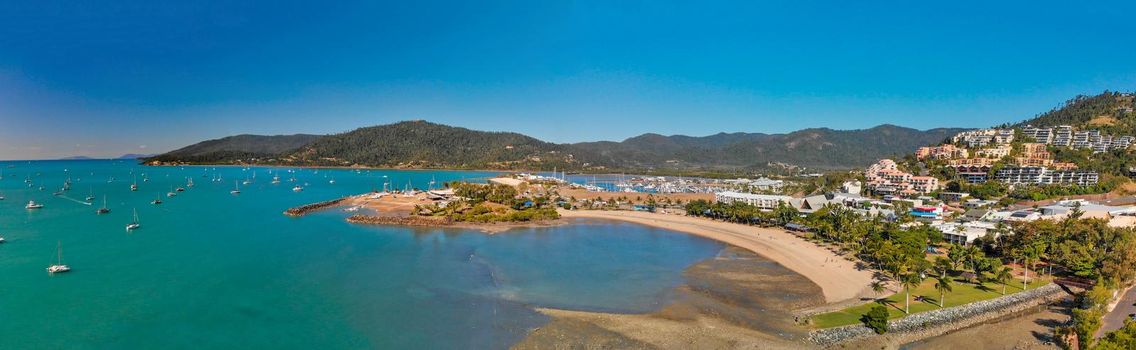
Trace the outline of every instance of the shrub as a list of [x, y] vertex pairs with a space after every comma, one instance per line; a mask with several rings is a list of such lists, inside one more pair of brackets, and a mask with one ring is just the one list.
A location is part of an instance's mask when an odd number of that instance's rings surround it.
[[878, 334], [885, 334], [888, 330], [888, 311], [886, 307], [882, 305], [876, 305], [871, 308], [868, 313], [864, 314], [860, 320], [868, 327], [872, 329]]

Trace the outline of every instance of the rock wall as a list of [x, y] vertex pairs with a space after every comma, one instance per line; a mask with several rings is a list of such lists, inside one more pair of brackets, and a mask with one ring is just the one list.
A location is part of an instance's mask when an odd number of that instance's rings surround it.
[[[913, 314], [903, 318], [889, 321], [888, 335], [910, 338], [904, 341], [912, 341], [938, 335], [1028, 309], [1035, 306], [1052, 302], [1065, 296], [1064, 289], [1053, 283], [1031, 290], [959, 306]], [[809, 333], [809, 340], [820, 345], [830, 345], [875, 335], [874, 331], [861, 324], [818, 330]]]

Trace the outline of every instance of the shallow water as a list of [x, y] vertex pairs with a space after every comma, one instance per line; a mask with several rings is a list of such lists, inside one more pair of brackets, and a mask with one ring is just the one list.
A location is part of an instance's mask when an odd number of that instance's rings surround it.
[[[683, 268], [715, 255], [724, 245], [696, 237], [638, 225], [598, 222], [542, 228], [517, 229], [494, 235], [465, 230], [350, 225], [342, 220], [348, 213], [330, 210], [294, 219], [280, 214], [288, 207], [381, 188], [387, 179], [399, 186], [428, 187], [428, 182], [486, 178], [492, 172], [296, 170], [294, 184], [284, 169], [224, 167], [142, 167], [123, 161], [45, 161], [41, 162], [0, 162], [4, 178], [0, 183], [0, 232], [9, 242], [0, 245], [0, 349], [65, 348], [165, 349], [238, 348], [354, 349], [359, 348], [506, 348], [548, 320], [532, 310], [537, 306], [624, 312], [652, 312], [672, 299], [674, 287], [683, 283]], [[63, 260], [75, 270], [51, 277], [43, 269], [55, 259], [56, 242], [63, 242]], [[124, 230], [136, 207], [144, 227], [130, 234]], [[172, 199], [164, 195], [174, 186], [183, 186], [188, 176], [197, 184]], [[231, 196], [234, 180], [253, 179], [254, 183]], [[95, 215], [105, 193], [112, 214]], [[23, 209], [29, 199], [47, 206], [39, 211]], [[52, 196], [70, 176], [73, 190]], [[283, 183], [272, 185], [270, 171], [280, 172]], [[92, 206], [80, 204], [90, 192], [98, 198]], [[133, 172], [141, 190], [129, 192]], [[165, 202], [157, 207], [148, 203], [160, 194]], [[296, 184], [308, 184], [301, 193], [290, 190]], [[24, 179], [29, 177], [36, 185], [27, 188]]]

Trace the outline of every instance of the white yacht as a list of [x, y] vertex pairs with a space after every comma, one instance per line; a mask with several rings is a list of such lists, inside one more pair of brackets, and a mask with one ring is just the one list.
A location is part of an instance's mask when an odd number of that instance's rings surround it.
[[44, 207], [44, 205], [42, 204], [37, 203], [34, 201], [29, 201], [27, 205], [24, 207], [27, 209], [40, 209]]
[[298, 192], [303, 191], [303, 187], [298, 185], [297, 185], [292, 188], [292, 189], [294, 192]]
[[55, 273], [59, 273], [68, 272], [72, 269], [67, 265], [62, 264], [61, 242], [59, 242], [57, 246], [57, 263], [49, 266], [46, 270], [50, 273], [54, 274]]
[[135, 229], [137, 229], [141, 227], [138, 217], [136, 209], [133, 211], [134, 218], [133, 222], [128, 224], [125, 226], [127, 231], [131, 231]]
[[0, 243], [4, 243], [5, 241], [4, 237], [2, 236], [0, 236]]
[[231, 194], [239, 194], [240, 192], [239, 187], [239, 183], [235, 181], [234, 184], [235, 185], [234, 190], [230, 191]]

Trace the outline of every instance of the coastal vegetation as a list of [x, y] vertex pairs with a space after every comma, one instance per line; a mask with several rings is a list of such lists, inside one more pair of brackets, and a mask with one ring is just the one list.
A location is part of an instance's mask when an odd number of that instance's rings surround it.
[[437, 217], [456, 222], [483, 223], [510, 222], [527, 222], [553, 220], [559, 218], [555, 206], [543, 192], [533, 196], [534, 190], [525, 195], [512, 186], [497, 184], [478, 184], [463, 182], [454, 182], [447, 185], [454, 191], [455, 199], [443, 204], [416, 205], [411, 214], [416, 216]]

